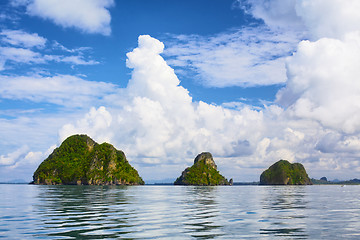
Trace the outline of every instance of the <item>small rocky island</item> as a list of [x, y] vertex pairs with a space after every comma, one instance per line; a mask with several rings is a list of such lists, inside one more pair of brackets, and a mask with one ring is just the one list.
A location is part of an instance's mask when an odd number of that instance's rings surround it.
[[144, 182], [135, 169], [128, 162], [123, 152], [116, 149], [110, 144], [106, 143], [99, 144], [86, 135], [73, 135], [68, 138], [43, 161], [33, 175], [33, 184], [56, 185], [143, 185]]
[[260, 179], [260, 185], [311, 185], [312, 183], [303, 165], [299, 163], [293, 163], [293, 164], [286, 160], [280, 160], [271, 166], [261, 174]]
[[[210, 152], [203, 152], [195, 158], [193, 166], [187, 168], [183, 171], [181, 176], [176, 179], [173, 185], [191, 185], [204, 186], [225, 185], [230, 185], [226, 178], [221, 175], [217, 169], [217, 167]], [[232, 180], [229, 181], [232, 182]]]

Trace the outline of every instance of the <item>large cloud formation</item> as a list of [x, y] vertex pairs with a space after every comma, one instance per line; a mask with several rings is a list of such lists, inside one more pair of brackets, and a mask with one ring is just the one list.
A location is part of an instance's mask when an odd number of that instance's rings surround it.
[[127, 55], [127, 66], [133, 69], [132, 76], [127, 87], [117, 101], [118, 105], [107, 108], [92, 109], [83, 119], [74, 124], [66, 125], [60, 132], [61, 140], [73, 133], [83, 132], [89, 133], [100, 140], [113, 142], [132, 157], [141, 158], [145, 163], [172, 162], [183, 162], [185, 158], [193, 158], [197, 153], [210, 149], [216, 156], [237, 156], [251, 153], [251, 145], [246, 135], [247, 131], [254, 131], [260, 128], [262, 113], [247, 108], [243, 108], [240, 112], [202, 102], [194, 103], [187, 90], [180, 86], [180, 82], [173, 70], [160, 55], [163, 51], [164, 45], [159, 41], [147, 35], [139, 36], [139, 46]]
[[[255, 110], [250, 106], [242, 105], [240, 109], [231, 109], [202, 102], [194, 102], [186, 89], [180, 86], [180, 82], [173, 70], [160, 55], [163, 51], [164, 47], [163, 43], [147, 35], [139, 36], [137, 48], [127, 54], [127, 66], [133, 69], [131, 78], [127, 87], [118, 93], [107, 96], [108, 103], [106, 107], [93, 108], [81, 119], [73, 123], [65, 125], [59, 132], [61, 142], [70, 135], [78, 133], [88, 134], [100, 142], [106, 141], [125, 151], [131, 161], [139, 166], [139, 170], [145, 178], [171, 178], [177, 175], [186, 165], [190, 164], [195, 155], [203, 151], [211, 151], [221, 164], [223, 170], [233, 176], [241, 176], [243, 180], [248, 176], [256, 175], [266, 166], [275, 160], [282, 158], [294, 160], [299, 157], [306, 158], [310, 156], [311, 144], [314, 144], [312, 136], [305, 136], [304, 126], [297, 121], [291, 124], [287, 118], [287, 112], [279, 106], [272, 105], [261, 111]], [[254, 170], [247, 173], [242, 172], [240, 168], [249, 168]]]
[[[278, 92], [276, 101], [260, 110], [254, 110], [251, 106], [243, 105], [236, 110], [200, 102], [194, 102], [186, 89], [179, 85], [179, 81], [173, 70], [160, 55], [164, 47], [161, 42], [149, 36], [139, 36], [139, 46], [127, 55], [127, 66], [133, 68], [132, 77], [122, 95], [109, 97], [116, 103], [97, 109], [93, 108], [83, 119], [63, 127], [60, 132], [61, 140], [71, 134], [80, 132], [91, 133], [94, 138], [110, 141], [123, 150], [143, 169], [150, 168], [153, 176], [162, 171], [156, 169], [168, 169], [166, 177], [172, 176], [197, 154], [202, 151], [211, 151], [219, 160], [226, 173], [241, 180], [258, 175], [267, 165], [281, 158], [303, 162], [314, 176], [326, 174], [330, 177], [337, 177], [338, 170], [346, 177], [355, 177], [360, 170], [359, 153], [360, 148], [359, 99], [360, 90], [359, 79], [360, 38], [358, 24], [354, 11], [345, 11], [351, 6], [357, 6], [357, 3], [333, 1], [329, 2], [319, 1], [292, 1], [278, 12], [274, 7], [271, 15], [260, 9], [256, 1], [248, 1], [252, 6], [251, 10], [267, 23], [279, 14], [299, 29], [303, 28], [307, 30], [311, 40], [301, 41], [293, 55], [287, 58], [285, 67], [287, 80], [285, 87]], [[329, 4], [340, 11], [330, 11], [336, 20], [345, 17], [344, 28], [339, 27], [339, 21], [326, 21], [328, 16], [319, 13], [325, 4]], [[268, 24], [279, 29], [285, 28], [274, 20]], [[330, 25], [324, 29], [321, 25]], [[289, 18], [294, 12], [296, 16]], [[307, 19], [314, 19], [311, 23]]]

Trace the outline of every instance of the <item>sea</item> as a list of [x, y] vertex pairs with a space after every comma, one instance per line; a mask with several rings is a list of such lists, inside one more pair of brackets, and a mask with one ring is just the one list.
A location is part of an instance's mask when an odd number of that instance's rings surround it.
[[46, 186], [19, 184], [0, 184], [0, 239], [360, 239], [360, 186], [340, 185], [287, 186], [219, 186], [211, 187], [187, 186]]

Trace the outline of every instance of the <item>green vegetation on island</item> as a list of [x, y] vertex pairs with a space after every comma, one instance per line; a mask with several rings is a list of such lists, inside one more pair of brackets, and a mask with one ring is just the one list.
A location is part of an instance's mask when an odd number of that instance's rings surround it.
[[[203, 152], [195, 158], [193, 166], [187, 168], [183, 171], [181, 176], [176, 179], [173, 185], [191, 185], [204, 186], [225, 185], [230, 185], [229, 181], [219, 173], [219, 172], [211, 154], [211, 153], [207, 152]], [[232, 179], [230, 181], [232, 184]]]
[[260, 185], [311, 185], [312, 183], [303, 165], [299, 163], [294, 163], [292, 164], [286, 160], [280, 160], [271, 166], [261, 174], [260, 179]]
[[116, 149], [110, 144], [106, 143], [99, 144], [86, 135], [73, 135], [66, 139], [59, 147], [54, 150], [52, 154], [39, 165], [38, 169], [34, 172], [33, 179], [33, 184], [60, 185], [143, 185], [144, 182], [135, 169], [128, 162], [123, 152]]

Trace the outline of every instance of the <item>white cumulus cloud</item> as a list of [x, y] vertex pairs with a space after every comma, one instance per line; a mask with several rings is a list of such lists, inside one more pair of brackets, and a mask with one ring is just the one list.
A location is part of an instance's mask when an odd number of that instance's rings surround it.
[[265, 23], [267, 25], [273, 29], [279, 28], [287, 31], [296, 30], [303, 30], [308, 32], [311, 39], [316, 40], [323, 37], [338, 38], [342, 38], [346, 33], [359, 30], [360, 26], [360, 15], [358, 14], [360, 7], [360, 2], [356, 0], [287, 0], [238, 0], [236, 5], [243, 9], [249, 14], [253, 15], [255, 18], [262, 19]]
[[298, 0], [285, 0], [287, 1], [279, 0], [236, 0], [234, 6], [242, 9], [247, 13], [252, 15], [256, 18], [261, 19], [270, 27], [273, 29], [280, 28], [289, 30], [294, 28], [299, 30], [304, 28], [304, 24], [299, 16], [297, 15], [295, 7]]
[[106, 131], [110, 127], [112, 122], [112, 118], [111, 114], [107, 111], [105, 107], [101, 106], [98, 110], [92, 107], [90, 111], [84, 118], [77, 121], [76, 124], [78, 128], [77, 129], [71, 124], [64, 125], [60, 134], [60, 141], [64, 141], [68, 136], [79, 133], [86, 133], [90, 136], [96, 136], [98, 141], [103, 142], [109, 142], [114, 135], [114, 133], [110, 131]]
[[278, 92], [277, 97], [277, 102], [288, 109], [287, 111], [299, 118], [308, 118], [319, 121], [322, 124], [327, 127], [348, 133], [360, 133], [360, 61], [360, 32], [354, 32], [347, 35], [343, 41], [337, 39], [323, 38], [315, 42], [305, 41], [301, 42], [296, 53], [289, 59], [287, 67], [288, 75], [288, 79], [286, 87]]
[[57, 25], [67, 28], [69, 27], [79, 29], [84, 32], [89, 33], [97, 33], [105, 35], [110, 35], [111, 31], [110, 21], [111, 23], [111, 16], [108, 9], [114, 5], [114, 0], [33, 0], [25, 2], [28, 15], [36, 16], [53, 21]]
[[341, 38], [348, 33], [354, 31], [358, 31], [360, 28], [360, 17], [359, 13], [360, 7], [360, 2], [356, 0], [296, 0], [296, 14], [301, 17], [302, 20], [314, 38], [316, 39], [324, 37], [337, 38]]

